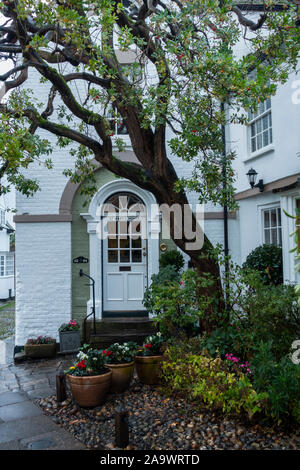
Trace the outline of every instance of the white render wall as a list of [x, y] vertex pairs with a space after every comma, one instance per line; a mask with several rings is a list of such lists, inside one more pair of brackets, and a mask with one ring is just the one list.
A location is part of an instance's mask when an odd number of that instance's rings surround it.
[[70, 320], [71, 316], [71, 223], [63, 222], [61, 223], [18, 223], [16, 235], [16, 271], [17, 275], [16, 290], [16, 332], [15, 345], [24, 345], [29, 337], [36, 337], [40, 335], [50, 335], [58, 340], [58, 329], [61, 324]]

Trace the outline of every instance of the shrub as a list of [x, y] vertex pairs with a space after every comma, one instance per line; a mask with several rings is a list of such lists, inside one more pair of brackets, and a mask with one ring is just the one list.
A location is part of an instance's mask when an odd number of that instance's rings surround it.
[[277, 285], [283, 283], [283, 275], [282, 252], [282, 248], [275, 245], [265, 244], [254, 249], [247, 257], [243, 267], [257, 270], [260, 273], [264, 283]]
[[198, 303], [198, 281], [197, 274], [191, 270], [187, 270], [183, 275], [180, 282], [176, 277], [171, 281], [167, 281], [159, 283], [154, 280], [145, 295], [144, 303], [148, 311], [154, 315], [154, 322], [158, 325], [161, 332], [166, 339], [173, 336], [177, 336], [183, 333], [188, 334], [192, 334], [201, 314]]
[[164, 268], [171, 265], [175, 268], [175, 271], [179, 273], [183, 269], [184, 265], [184, 259], [182, 255], [179, 251], [175, 250], [169, 250], [171, 251], [167, 251], [160, 256], [159, 260], [159, 264], [160, 268]]
[[176, 393], [185, 397], [189, 397], [200, 406], [204, 406], [212, 409], [221, 411], [226, 414], [233, 413], [238, 414], [242, 412], [247, 412], [249, 417], [262, 409], [264, 399], [266, 398], [264, 393], [258, 394], [254, 389], [249, 378], [239, 370], [235, 372], [231, 371], [226, 361], [222, 361], [220, 357], [214, 359], [203, 355], [198, 355], [190, 353], [181, 355], [180, 348], [172, 347], [167, 350], [165, 360], [162, 364], [161, 372], [164, 391], [170, 394]]
[[293, 364], [289, 355], [284, 356], [280, 361], [277, 361], [273, 354], [272, 340], [266, 343], [261, 343], [257, 350], [255, 355], [251, 361], [251, 368], [253, 371], [253, 384], [255, 389], [259, 392], [266, 392], [268, 396], [266, 404], [266, 414], [270, 416], [279, 423], [284, 420], [288, 420], [291, 416], [298, 422], [300, 422], [300, 365]]

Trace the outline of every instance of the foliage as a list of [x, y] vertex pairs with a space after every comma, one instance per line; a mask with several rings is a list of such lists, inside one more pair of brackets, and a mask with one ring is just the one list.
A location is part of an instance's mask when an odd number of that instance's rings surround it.
[[30, 345], [43, 344], [51, 344], [56, 343], [56, 339], [46, 336], [40, 336], [36, 338], [31, 338], [27, 339], [26, 344]]
[[75, 321], [77, 320], [71, 320], [67, 323], [62, 324], [59, 328], [59, 332], [72, 331], [78, 331], [80, 329], [80, 325]]
[[[119, 0], [87, 2], [82, 0], [71, 0], [66, 3], [61, 2], [33, 0], [0, 1], [2, 17], [1, 46], [1, 60], [13, 59], [18, 65], [1, 76], [6, 92], [26, 82], [28, 69], [34, 69], [40, 76], [41, 85], [49, 90], [49, 100], [44, 109], [26, 92], [25, 100], [12, 92], [1, 109], [3, 116], [0, 147], [4, 164], [3, 171], [11, 172], [19, 189], [29, 195], [38, 189], [38, 181], [22, 179], [22, 170], [34, 161], [38, 161], [48, 144], [34, 137], [35, 129], [43, 129], [56, 135], [58, 144], [62, 148], [73, 145], [69, 152], [77, 161], [67, 172], [77, 183], [79, 179], [86, 184], [85, 190], [88, 195], [95, 191], [90, 160], [93, 155], [110, 170], [122, 177], [131, 176], [134, 182], [155, 192], [159, 178], [165, 194], [169, 192], [172, 200], [175, 194], [174, 187], [179, 191], [184, 187], [197, 191], [201, 200], [234, 204], [232, 183], [235, 179], [231, 165], [234, 154], [230, 154], [226, 160], [228, 186], [223, 190], [220, 166], [224, 163], [221, 125], [229, 123], [246, 123], [248, 111], [276, 92], [276, 83], [287, 81], [289, 72], [295, 69], [299, 55], [298, 5], [286, 0], [280, 13], [273, 8], [273, 1], [268, 2], [269, 6], [257, 23], [233, 1], [200, 0], [160, 2], [141, 2], [135, 7]], [[125, 122], [135, 153], [142, 166], [121, 162], [112, 152], [112, 141], [115, 137], [107, 117], [111, 109], [115, 119]], [[182, 159], [195, 162], [191, 177], [178, 179], [166, 156], [166, 124], [174, 132], [169, 141], [172, 153]], [[137, 59], [132, 66], [122, 64], [118, 59], [117, 48], [124, 53], [136, 51]], [[247, 43], [247, 54], [243, 57], [235, 53], [236, 44], [241, 40]], [[124, 149], [125, 141], [118, 137], [115, 141], [118, 150]], [[82, 94], [78, 97], [76, 80], [83, 81]], [[219, 105], [226, 102], [230, 113], [223, 112]], [[147, 74], [150, 65], [153, 79], [149, 80]], [[62, 99], [62, 103], [55, 100], [58, 94]]]
[[79, 351], [77, 355], [77, 361], [64, 373], [76, 376], [89, 376], [100, 375], [106, 373], [107, 369], [105, 368], [106, 358], [102, 350], [93, 349], [89, 345], [85, 344]]
[[202, 313], [198, 301], [198, 275], [192, 270], [187, 270], [182, 276], [181, 282], [176, 277], [173, 281], [158, 282], [154, 280], [145, 295], [144, 303], [148, 311], [154, 315], [154, 322], [158, 325], [160, 330], [165, 338], [179, 335], [184, 332], [191, 333], [199, 320]]
[[160, 269], [169, 266], [174, 266], [175, 271], [179, 273], [180, 273], [182, 269], [184, 266], [184, 259], [182, 255], [179, 251], [175, 250], [169, 250], [171, 251], [167, 251], [161, 255], [159, 259], [159, 263]]
[[162, 364], [162, 371], [163, 387], [166, 393], [172, 394], [176, 393], [185, 397], [189, 397], [201, 407], [211, 408], [215, 410], [219, 410], [226, 414], [233, 413], [238, 414], [244, 412], [251, 416], [262, 409], [263, 403], [265, 397], [264, 393], [256, 393], [251, 383], [250, 378], [239, 370], [232, 371], [227, 363], [229, 361], [223, 361], [220, 357], [212, 358], [202, 355], [197, 355], [192, 353], [182, 354], [180, 347], [171, 347], [166, 351], [165, 360]]
[[282, 247], [270, 244], [265, 244], [256, 248], [248, 255], [244, 264], [244, 267], [256, 270], [260, 273], [264, 283], [268, 284], [272, 283], [276, 285], [283, 283], [283, 270], [282, 251]]
[[297, 365], [292, 362], [289, 354], [277, 361], [273, 354], [273, 348], [272, 341], [265, 343], [261, 343], [258, 347], [254, 357], [251, 361], [251, 368], [253, 371], [253, 386], [259, 392], [266, 392], [268, 396], [266, 404], [266, 413], [279, 423], [284, 420], [289, 420], [292, 416], [296, 421], [300, 422], [300, 364]]
[[138, 345], [134, 342], [127, 342], [122, 344], [116, 343], [113, 344], [106, 349], [102, 351], [105, 358], [106, 363], [111, 364], [120, 364], [132, 362], [138, 350]]
[[159, 331], [156, 335], [152, 335], [145, 338], [142, 348], [138, 350], [137, 355], [142, 356], [147, 356], [160, 355], [162, 351], [162, 347], [164, 343], [165, 340], [160, 332]]

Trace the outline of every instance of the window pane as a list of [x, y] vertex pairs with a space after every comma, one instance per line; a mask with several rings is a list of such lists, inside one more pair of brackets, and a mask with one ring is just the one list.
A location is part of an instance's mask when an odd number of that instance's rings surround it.
[[267, 146], [269, 142], [268, 137], [268, 131], [267, 131], [263, 133], [263, 145], [266, 146]]
[[269, 134], [270, 138], [269, 136], [269, 142], [272, 143], [273, 142], [272, 137], [272, 129], [269, 130]]
[[271, 100], [269, 97], [266, 101], [266, 109], [270, 109], [271, 107]]
[[130, 251], [128, 250], [120, 250], [120, 261], [121, 263], [126, 262], [130, 262]]
[[260, 133], [257, 137], [257, 149], [260, 149], [262, 146], [262, 136]]
[[279, 241], [278, 239], [278, 243], [281, 247], [282, 245], [282, 233], [281, 228], [279, 228], [278, 233]]
[[271, 212], [271, 225], [272, 227], [276, 227], [277, 225], [276, 209], [272, 209]]
[[132, 248], [141, 248], [141, 238], [136, 238], [138, 239], [132, 239]]
[[118, 262], [118, 251], [116, 250], [108, 250], [108, 262], [110, 263], [114, 263]]
[[115, 238], [108, 238], [108, 247], [111, 248], [117, 248], [118, 246], [118, 240], [115, 236]]
[[272, 244], [278, 245], [276, 244], [278, 244], [277, 237], [277, 229], [271, 229], [271, 233], [272, 237], [271, 235], [272, 241], [271, 239]]
[[132, 262], [141, 262], [142, 260], [142, 251], [140, 250], [133, 250], [132, 253]]
[[264, 227], [266, 228], [270, 227], [270, 222], [269, 211], [264, 211]]
[[255, 138], [251, 140], [251, 151], [254, 152], [256, 151], [256, 140]]
[[269, 230], [265, 230], [264, 232], [265, 236], [265, 240], [263, 241], [267, 244], [270, 244], [270, 232]]
[[262, 130], [262, 121], [260, 118], [256, 123], [256, 127], [257, 133], [260, 133]]
[[129, 244], [130, 242], [129, 237], [127, 237], [123, 239], [121, 237], [120, 240], [120, 248], [129, 248]]
[[263, 117], [263, 128], [265, 131], [268, 127], [268, 115], [267, 115]]
[[255, 136], [256, 133], [255, 128], [255, 123], [251, 124], [251, 135], [252, 137]]
[[279, 208], [277, 208], [277, 214], [278, 226], [281, 226], [281, 209]]

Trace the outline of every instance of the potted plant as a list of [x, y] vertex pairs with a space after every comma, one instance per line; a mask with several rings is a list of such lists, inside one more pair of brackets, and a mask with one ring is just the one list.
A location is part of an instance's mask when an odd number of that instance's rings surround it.
[[162, 359], [161, 348], [164, 341], [160, 332], [159, 331], [156, 335], [152, 335], [146, 338], [142, 347], [138, 352], [135, 358], [135, 362], [136, 370], [138, 377], [141, 382], [145, 384], [154, 384], [158, 383], [158, 379], [159, 367]]
[[112, 345], [107, 349], [103, 350], [107, 367], [112, 371], [112, 375], [111, 392], [122, 392], [128, 388], [132, 379], [134, 370], [134, 357], [138, 349], [137, 343], [133, 342], [129, 342], [122, 344], [116, 343]]
[[59, 329], [60, 347], [60, 352], [67, 353], [77, 352], [79, 349], [81, 344], [80, 339], [80, 325], [74, 320], [70, 320], [69, 322], [61, 325]]
[[24, 347], [24, 351], [26, 356], [33, 358], [53, 357], [56, 353], [56, 339], [50, 337], [44, 336], [40, 336], [36, 338], [29, 338], [26, 343]]
[[110, 389], [112, 372], [105, 365], [105, 357], [102, 351], [90, 348], [88, 345], [84, 345], [77, 356], [77, 362], [64, 373], [66, 373], [71, 393], [75, 401], [79, 406], [86, 407], [97, 406], [104, 403]]

